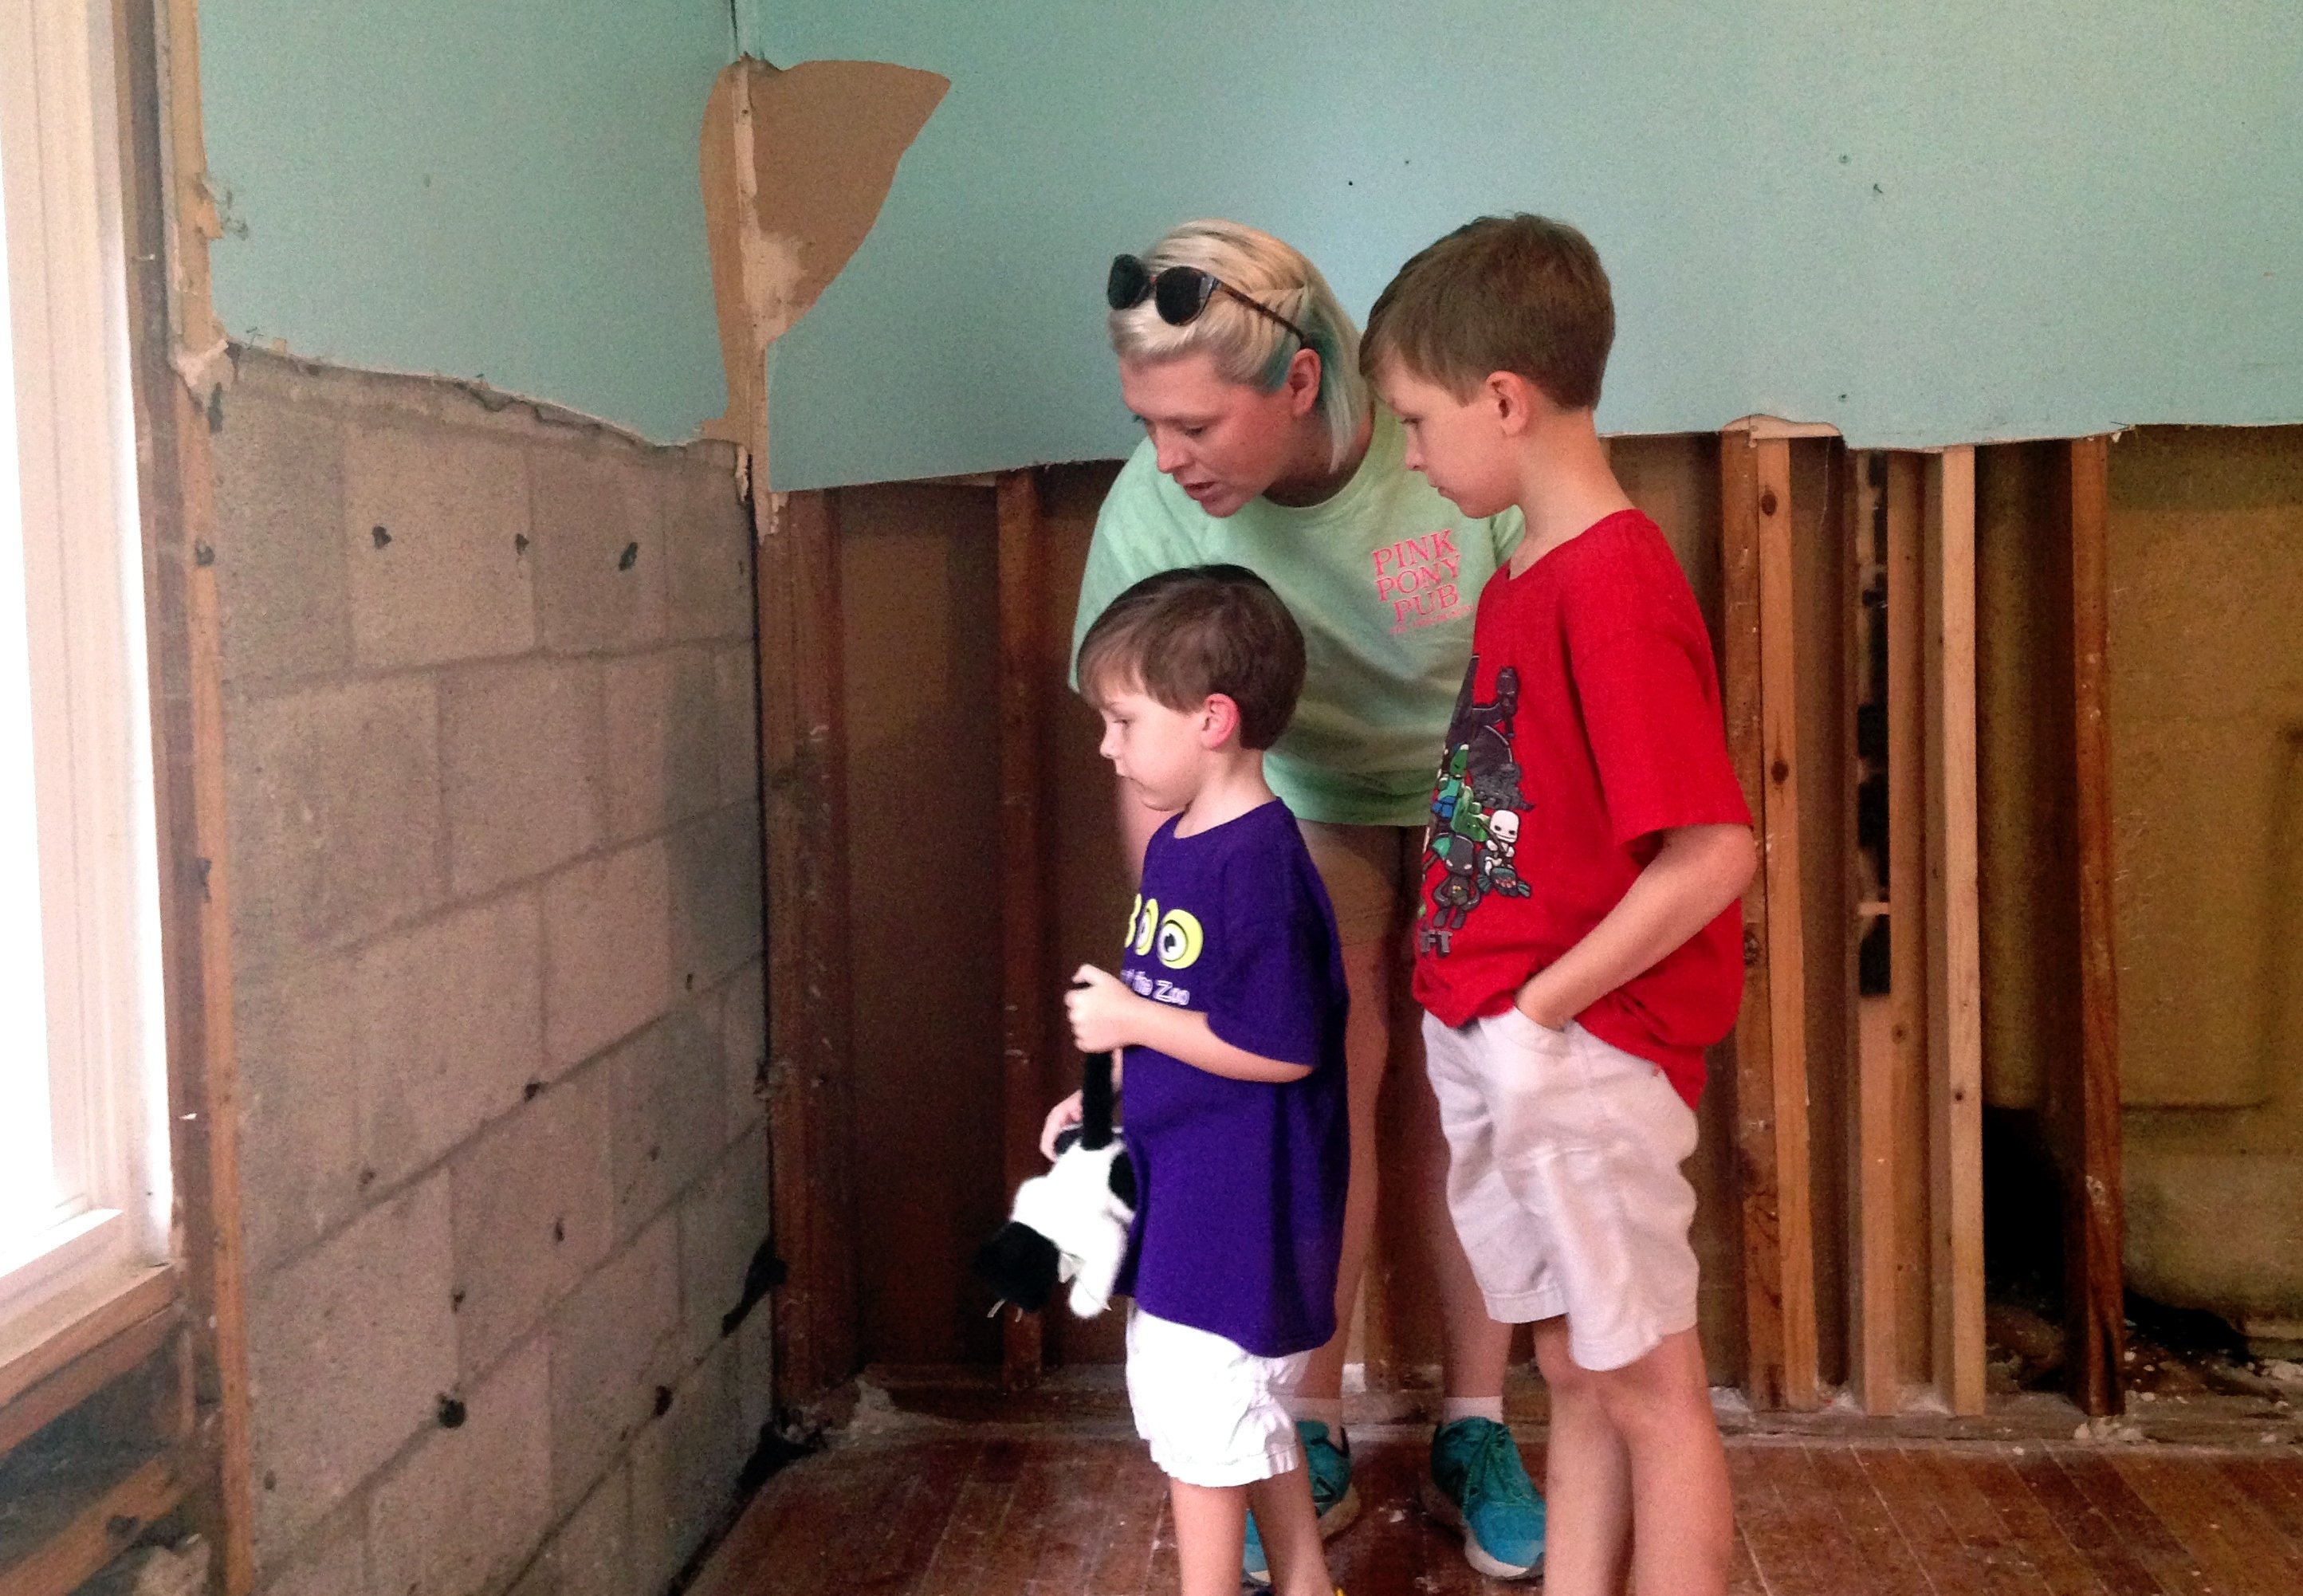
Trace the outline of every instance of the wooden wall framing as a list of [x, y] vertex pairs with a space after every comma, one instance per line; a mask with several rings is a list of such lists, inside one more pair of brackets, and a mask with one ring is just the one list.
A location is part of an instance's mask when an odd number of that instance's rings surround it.
[[[1755, 1407], [1810, 1408], [1821, 1401], [1810, 1104], [1812, 1069], [1845, 1068], [1851, 1222], [1846, 1262], [1849, 1382], [1867, 1412], [1900, 1411], [1914, 1372], [1954, 1414], [1979, 1414], [1984, 1405], [1980, 982], [1977, 851], [1973, 450], [1849, 459], [1844, 500], [1822, 519], [1830, 546], [1793, 547], [1791, 449], [1815, 430], [1752, 418], [1722, 434], [1723, 684], [1729, 741], [1763, 844], [1764, 866], [1745, 896], [1747, 992], [1738, 1031], [1735, 1081], [1747, 1344], [1745, 1387]], [[1843, 623], [1852, 634], [1862, 572], [1857, 541], [1884, 532], [1890, 873], [1883, 899], [1845, 903], [1851, 946], [1870, 916], [1889, 917], [1892, 956], [1888, 997], [1867, 1005], [1846, 982], [1850, 1043], [1843, 1060], [1810, 1056], [1817, 984], [1808, 980], [1798, 779], [1802, 764], [1797, 691], [1802, 662], [1828, 658], [1847, 671], [1851, 638], [1801, 639], [1790, 600], [1798, 562], [1823, 562], [1841, 586]], [[1824, 789], [1852, 809], [1852, 776]]]
[[2071, 780], [2077, 806], [2079, 1044], [2074, 1066], [2054, 1073], [2048, 1083], [2048, 1127], [2064, 1194], [2065, 1291], [2073, 1397], [2090, 1415], [2121, 1411], [2124, 1335], [2118, 1004], [2114, 949], [2113, 810], [2108, 707], [2109, 554], [2108, 510], [2109, 438], [2073, 439], [2067, 447], [2060, 500], [2068, 562], [2070, 694], [2073, 720]]
[[[1753, 420], [1725, 432], [1717, 453], [1718, 539], [1723, 682], [1730, 741], [1766, 849], [1746, 903], [1748, 994], [1731, 1072], [1744, 1383], [1759, 1407], [1815, 1407], [1840, 1382], [1871, 1414], [1935, 1405], [1970, 1414], [1984, 1406], [1974, 451], [1851, 452], [1826, 431]], [[1059, 927], [1046, 897], [1078, 873], [1055, 846], [1069, 832], [1053, 726], [1052, 511], [1041, 503], [1062, 473], [1017, 472], [949, 486], [987, 490], [998, 537], [1000, 928], [1000, 1168], [1007, 1186], [1037, 1169], [1036, 1134], [1062, 1048], [1052, 1010]], [[803, 1212], [840, 1201], [846, 1116], [831, 1067], [845, 1015], [833, 950], [847, 945], [830, 874], [847, 866], [819, 848], [807, 862], [771, 842], [774, 1059], [821, 1059], [823, 1068], [777, 1077], [777, 1231], [794, 1271], [781, 1309], [787, 1398], [844, 1380], [858, 1360], [855, 1279], [840, 1277], [838, 1219]], [[763, 563], [816, 620], [762, 611], [769, 826], [837, 832], [837, 494], [781, 501], [781, 545], [763, 545]], [[1885, 879], [1862, 882], [1851, 845], [1843, 871], [1814, 854], [1855, 834], [1856, 608], [1869, 592], [1884, 629]], [[2117, 1212], [2074, 1198], [2072, 1237], [2093, 1249], [2083, 1366], [2116, 1373]], [[2100, 594], [2101, 450], [2071, 446], [2074, 625], [2088, 633], [2089, 582]], [[2071, 1098], [2067, 1162], [2116, 1194], [2115, 1100], [2101, 1093]], [[1092, 1334], [1025, 1322], [1003, 1327], [1001, 1372], [1011, 1389], [1035, 1380], [1045, 1359], [1109, 1355]], [[1870, 917], [1889, 917], [1888, 992], [1858, 997], [1854, 950]], [[2093, 984], [2108, 983], [2107, 874], [2083, 906], [2101, 945]], [[2095, 1078], [2115, 1078], [2107, 1006], [2091, 995]], [[2074, 706], [2101, 702], [2100, 643], [2073, 664]], [[778, 727], [776, 702], [796, 692], [815, 707]], [[1820, 587], [1841, 595], [1842, 631], [1821, 622]], [[1848, 686], [1823, 692], [1812, 678], [1826, 669]], [[2107, 861], [2107, 829], [2086, 848]]]
[[1722, 435], [1723, 693], [1730, 750], [1762, 844], [1762, 864], [1744, 897], [1745, 996], [1739, 1022], [1734, 1083], [1743, 1243], [1747, 1391], [1755, 1407], [1813, 1408], [1819, 1401], [1808, 1107], [1805, 977], [1797, 800], [1798, 751], [1792, 572], [1790, 439], [1745, 426]]

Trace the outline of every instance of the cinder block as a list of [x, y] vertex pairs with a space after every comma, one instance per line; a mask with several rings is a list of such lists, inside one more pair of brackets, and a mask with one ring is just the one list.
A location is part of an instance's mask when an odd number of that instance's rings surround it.
[[[763, 1134], [738, 1139], [682, 1201], [679, 1211], [682, 1285], [688, 1352], [697, 1358], [721, 1338], [723, 1318], [739, 1304], [750, 1259], [769, 1231], [768, 1164]], [[764, 1314], [765, 1303], [754, 1311]]]
[[553, 1495], [556, 1505], [571, 1505], [587, 1494], [623, 1443], [654, 1414], [658, 1386], [671, 1387], [679, 1369], [677, 1220], [668, 1213], [577, 1287], [554, 1316], [551, 1336]]
[[224, 425], [214, 440], [216, 481], [215, 545], [224, 677], [235, 686], [349, 669], [353, 658], [350, 588], [342, 531], [344, 522], [342, 430], [333, 412], [289, 403], [260, 388], [236, 389], [221, 401]]
[[257, 1569], [258, 1596], [356, 1596], [366, 1591], [367, 1576], [365, 1502], [354, 1500], [328, 1517], [292, 1549], [259, 1545]]
[[443, 760], [453, 888], [469, 895], [550, 869], [596, 847], [604, 838], [602, 766], [604, 763], [598, 667], [586, 662], [530, 661], [451, 672], [443, 683]]
[[436, 906], [445, 896], [436, 700], [429, 680], [396, 678], [228, 705], [226, 731], [235, 967], [244, 977], [338, 944]]
[[461, 428], [437, 426], [414, 430], [351, 423], [345, 437], [345, 517], [342, 535], [350, 571], [357, 660], [365, 666], [418, 666], [522, 653], [535, 645], [536, 631], [530, 562], [522, 544], [530, 535], [526, 463], [519, 450]]
[[629, 1235], [701, 1179], [722, 1146], [726, 1073], [717, 1041], [692, 1006], [682, 1006], [620, 1048], [603, 1063], [611, 1081], [611, 1153], [618, 1232]]
[[242, 1181], [240, 1208], [246, 1266], [257, 1278], [356, 1212], [360, 1202], [352, 1008], [344, 996], [350, 981], [346, 960], [328, 958], [272, 979], [240, 983], [234, 995]]
[[700, 649], [679, 649], [607, 661], [602, 667], [606, 724], [604, 763], [610, 837], [620, 841], [649, 835], [715, 807], [720, 801], [720, 721], [716, 680], [711, 658]]
[[722, 1343], [678, 1385], [670, 1409], [645, 1430], [634, 1443], [631, 1460], [633, 1561], [639, 1590], [660, 1589], [686, 1564], [733, 1498], [736, 1479], [748, 1453], [733, 1384], [733, 1359], [729, 1344]]
[[670, 636], [678, 640], [748, 638], [755, 632], [755, 608], [752, 576], [754, 534], [750, 510], [738, 496], [733, 472], [713, 460], [690, 454], [661, 468], [663, 528], [670, 556]]
[[544, 1090], [509, 1119], [460, 1152], [451, 1168], [460, 1364], [468, 1377], [489, 1366], [606, 1255], [613, 1238], [608, 1121], [608, 1072], [594, 1068]]
[[755, 804], [759, 794], [757, 687], [758, 660], [755, 643], [748, 641], [714, 650], [715, 683], [720, 722], [716, 736], [720, 764], [720, 797], [723, 805]]
[[448, 1181], [443, 1173], [378, 1207], [257, 1285], [248, 1305], [257, 1531], [260, 1559], [270, 1560], [435, 1421], [436, 1405], [456, 1379]]
[[542, 1539], [551, 1518], [549, 1357], [540, 1337], [513, 1355], [486, 1382], [463, 1395], [463, 1417], [457, 1428], [437, 1427], [374, 1490], [369, 1501], [369, 1596], [465, 1596], [489, 1588], [521, 1564]]
[[664, 635], [669, 561], [657, 498], [658, 474], [629, 443], [602, 436], [578, 446], [547, 445], [528, 452], [534, 487], [533, 540], [528, 553], [534, 572], [542, 641], [546, 648], [562, 654], [645, 646]]
[[628, 1465], [620, 1465], [597, 1484], [548, 1546], [537, 1566], [538, 1585], [532, 1593], [523, 1585], [513, 1596], [628, 1596], [643, 1589], [631, 1576]]
[[756, 959], [740, 968], [722, 989], [722, 1012], [720, 1031], [728, 1072], [728, 1127], [731, 1138], [758, 1123], [764, 1114], [766, 1024], [763, 964]]
[[547, 1060], [553, 1070], [563, 1070], [662, 1014], [671, 998], [671, 893], [667, 846], [657, 840], [574, 865], [546, 882], [543, 893], [546, 956], [545, 1016]]
[[431, 1162], [520, 1101], [524, 1085], [544, 1073], [541, 922], [536, 899], [523, 893], [447, 915], [367, 946], [355, 962], [352, 986], [358, 1019], [358, 1071], [361, 1152], [365, 1169], [387, 1184]]
[[723, 808], [681, 829], [669, 838], [673, 971], [685, 990], [703, 990], [763, 950], [762, 816], [755, 806]]

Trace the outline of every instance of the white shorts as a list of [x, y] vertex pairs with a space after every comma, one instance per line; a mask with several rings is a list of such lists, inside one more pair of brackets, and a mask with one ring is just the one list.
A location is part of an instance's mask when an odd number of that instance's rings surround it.
[[1302, 1462], [1296, 1431], [1278, 1394], [1300, 1383], [1310, 1352], [1277, 1358], [1256, 1356], [1219, 1335], [1160, 1318], [1131, 1305], [1126, 1330], [1126, 1377], [1138, 1433], [1148, 1442], [1153, 1461], [1166, 1474], [1187, 1483], [1213, 1488], [1239, 1486], [1286, 1474]]
[[1697, 1145], [1697, 1119], [1658, 1065], [1607, 1043], [1577, 1024], [1554, 1033], [1514, 1008], [1457, 1029], [1424, 1018], [1427, 1064], [1450, 1150], [1448, 1200], [1456, 1228], [1492, 1319], [1514, 1323], [1566, 1314], [1572, 1357], [1582, 1367], [1601, 1372], [1626, 1365], [1697, 1321], [1698, 1264], [1689, 1239], [1696, 1196], [1679, 1167]]

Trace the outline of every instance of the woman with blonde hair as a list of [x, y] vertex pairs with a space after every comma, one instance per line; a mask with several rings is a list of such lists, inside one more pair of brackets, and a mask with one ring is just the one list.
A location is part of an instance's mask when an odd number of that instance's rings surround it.
[[[1529, 1577], [1540, 1568], [1543, 1509], [1502, 1417], [1501, 1391], [1511, 1329], [1489, 1319], [1446, 1208], [1446, 1155], [1406, 984], [1418, 919], [1423, 837], [1438, 755], [1470, 653], [1472, 619], [1480, 588], [1519, 541], [1518, 514], [1469, 520], [1405, 465], [1402, 426], [1373, 400], [1357, 367], [1358, 329], [1311, 261], [1272, 235], [1234, 222], [1203, 219], [1176, 227], [1142, 255], [1114, 259], [1106, 289], [1123, 397], [1146, 433], [1101, 506], [1079, 600], [1074, 645], [1112, 598], [1147, 575], [1180, 567], [1230, 563], [1253, 570], [1286, 601], [1306, 637], [1307, 678], [1293, 722], [1265, 759], [1268, 782], [1296, 815], [1336, 912], [1352, 1002], [1346, 1042], [1352, 1153], [1334, 1335], [1288, 1397], [1324, 1536], [1341, 1532], [1359, 1511], [1340, 1399], [1346, 1344], [1375, 1227], [1377, 1202], [1404, 1203], [1439, 1284], [1446, 1334], [1444, 1412], [1433, 1439], [1427, 1505], [1464, 1533], [1467, 1558], [1490, 1577]], [[1131, 871], [1164, 816], [1120, 787], [1120, 832]], [[1377, 1103], [1388, 1069], [1411, 1072], [1407, 1122], [1378, 1131]], [[1265, 1560], [1253, 1524], [1244, 1547], [1247, 1575], [1262, 1583]]]

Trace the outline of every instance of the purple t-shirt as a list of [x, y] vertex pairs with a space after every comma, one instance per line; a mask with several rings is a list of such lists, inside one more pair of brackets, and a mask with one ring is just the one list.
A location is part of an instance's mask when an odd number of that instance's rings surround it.
[[1145, 1046], [1126, 1050], [1121, 1116], [1140, 1194], [1129, 1252], [1117, 1285], [1147, 1313], [1225, 1337], [1255, 1355], [1278, 1357], [1312, 1349], [1330, 1339], [1348, 1166], [1344, 1035], [1347, 998], [1332, 908], [1290, 811], [1278, 800], [1186, 839], [1168, 821], [1151, 840], [1125, 950], [1121, 978], [1143, 997], [1205, 1013], [1217, 1037], [1261, 1058], [1312, 1066], [1310, 1076], [1283, 1085], [1219, 1077]]

